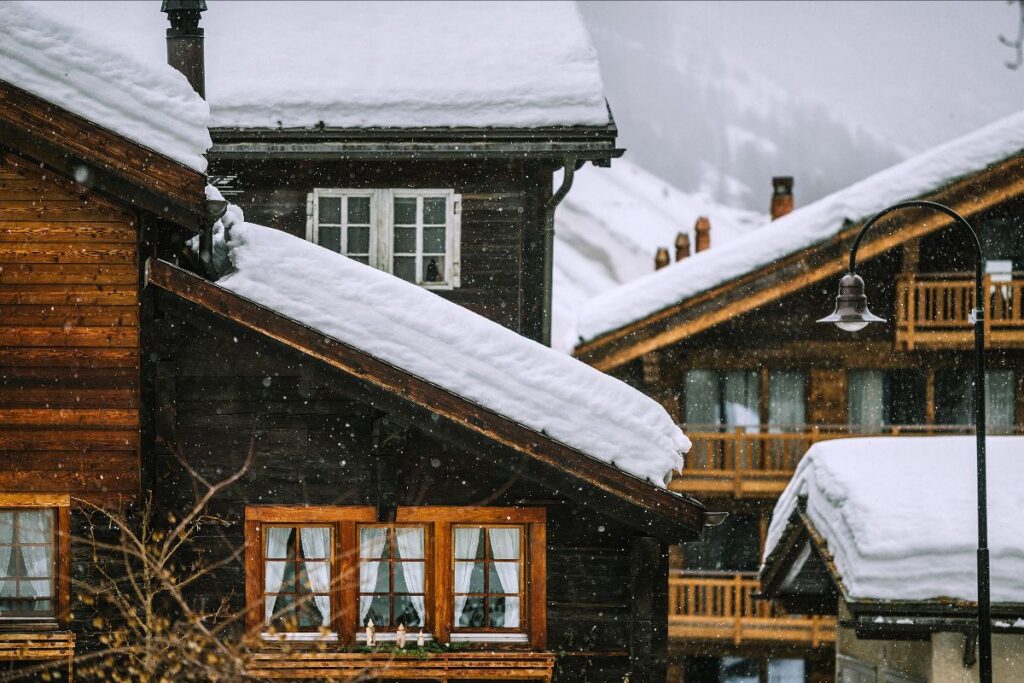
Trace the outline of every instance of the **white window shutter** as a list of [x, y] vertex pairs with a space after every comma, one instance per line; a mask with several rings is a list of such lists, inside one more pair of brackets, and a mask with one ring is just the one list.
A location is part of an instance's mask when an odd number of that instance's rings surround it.
[[314, 223], [314, 199], [315, 191], [307, 194], [306, 203], [306, 237], [307, 241], [316, 242], [315, 228]]

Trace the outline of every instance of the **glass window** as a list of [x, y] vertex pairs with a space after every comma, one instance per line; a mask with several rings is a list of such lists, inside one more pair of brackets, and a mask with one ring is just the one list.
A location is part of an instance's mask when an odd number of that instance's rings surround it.
[[488, 527], [474, 526], [463, 526], [454, 528], [454, 627], [465, 629], [495, 628], [502, 629], [517, 629], [521, 628], [524, 591], [522, 528], [517, 526]]
[[332, 528], [328, 526], [266, 526], [264, 533], [264, 623], [280, 631], [302, 631], [317, 630], [329, 626], [331, 617], [330, 596], [332, 583], [331, 568]]
[[801, 371], [780, 371], [772, 370], [769, 374], [768, 385], [768, 424], [776, 428], [782, 429], [787, 428], [800, 427], [806, 423], [806, 403], [807, 385], [806, 374]]
[[759, 372], [750, 370], [738, 370], [722, 371], [695, 369], [687, 372], [685, 380], [685, 422], [691, 425], [716, 425], [730, 427], [755, 427], [760, 424], [759, 413]]
[[[965, 426], [974, 424], [974, 371], [965, 369], [945, 369], [936, 371], [935, 376], [936, 412], [935, 416], [937, 424]], [[1011, 427], [1015, 422], [1015, 375], [1013, 370], [994, 369], [986, 371], [986, 425], [994, 430]]]
[[399, 626], [423, 628], [426, 624], [425, 595], [425, 529], [421, 526], [361, 526], [359, 532], [359, 624], [365, 627], [371, 620], [375, 627], [382, 630], [394, 629]]
[[447, 251], [446, 230], [448, 221], [447, 196], [394, 196], [393, 201], [393, 274], [408, 281], [425, 284], [443, 283], [446, 278], [445, 262]]
[[886, 425], [919, 425], [925, 423], [925, 377], [923, 371], [911, 370], [850, 370], [847, 376], [847, 393], [848, 421], [850, 425], [860, 427], [867, 431], [877, 430]]
[[55, 613], [55, 554], [54, 511], [50, 509], [26, 509], [0, 510], [0, 617], [52, 617]]

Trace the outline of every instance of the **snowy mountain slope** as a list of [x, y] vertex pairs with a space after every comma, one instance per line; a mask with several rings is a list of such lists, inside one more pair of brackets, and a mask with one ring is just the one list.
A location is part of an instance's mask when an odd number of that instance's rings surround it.
[[572, 190], [556, 211], [552, 346], [568, 352], [577, 342], [574, 333], [576, 317], [585, 300], [654, 271], [654, 255], [659, 247], [666, 247], [674, 254], [674, 242], [678, 232], [686, 232], [695, 245], [693, 227], [698, 216], [708, 216], [711, 222], [712, 249], [746, 234], [767, 222], [767, 215], [719, 205], [702, 194], [685, 193], [626, 159], [619, 159], [609, 168], [584, 167], [576, 175]]

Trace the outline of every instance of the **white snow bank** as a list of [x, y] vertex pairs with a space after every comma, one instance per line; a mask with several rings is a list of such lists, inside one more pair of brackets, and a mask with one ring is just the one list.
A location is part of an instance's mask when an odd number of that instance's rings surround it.
[[537, 343], [419, 287], [284, 232], [242, 221], [242, 213], [233, 207], [225, 218], [229, 237], [216, 240], [214, 258], [217, 265], [225, 255], [236, 270], [217, 281], [218, 285], [293, 319], [578, 450], [657, 485], [665, 487], [691, 444], [659, 404], [623, 383], [561, 353]]
[[[607, 125], [609, 120], [596, 52], [572, 2], [305, 2], [211, 2], [201, 21], [205, 31], [207, 94], [215, 127], [338, 127], [533, 127], [555, 125]], [[152, 60], [162, 61], [166, 15], [159, 13], [159, 3], [92, 2], [50, 3], [53, 8], [108, 39]], [[120, 30], [126, 22], [136, 30]]]
[[[807, 514], [818, 532], [823, 536], [850, 597], [858, 599], [921, 600], [943, 597], [974, 601], [976, 597], [976, 517], [975, 438], [971, 436], [887, 437], [830, 440], [812, 446], [776, 504], [767, 536], [765, 556], [772, 552], [797, 504], [798, 495], [807, 495]], [[992, 600], [998, 602], [1024, 602], [1024, 437], [988, 437], [987, 441], [989, 534], [991, 552]]]
[[20, 88], [154, 151], [201, 172], [206, 170], [205, 151], [212, 145], [208, 130], [209, 108], [180, 73], [167, 65], [149, 65], [140, 63], [131, 56], [85, 36], [74, 26], [39, 10], [38, 6], [17, 2], [0, 2], [0, 79]]
[[[570, 352], [578, 340], [574, 333], [577, 314], [586, 300], [654, 271], [654, 256], [659, 247], [666, 247], [674, 256], [674, 242], [678, 232], [690, 235], [691, 249], [695, 243], [694, 225], [698, 216], [709, 216], [712, 227], [712, 249], [729, 242], [768, 222], [768, 215], [729, 207], [716, 203], [706, 194], [684, 192], [626, 159], [619, 159], [609, 168], [585, 167], [576, 173], [572, 189], [557, 209], [553, 276], [554, 288], [552, 345], [559, 350]], [[556, 177], [555, 186], [561, 185], [561, 177]]]
[[898, 201], [917, 197], [960, 177], [983, 169], [1024, 149], [1024, 112], [1020, 112], [878, 173], [781, 218], [746, 238], [706, 252], [615, 289], [588, 302], [581, 313], [578, 332], [583, 340], [590, 340], [607, 333], [834, 236], [843, 229], [845, 221], [857, 222]]

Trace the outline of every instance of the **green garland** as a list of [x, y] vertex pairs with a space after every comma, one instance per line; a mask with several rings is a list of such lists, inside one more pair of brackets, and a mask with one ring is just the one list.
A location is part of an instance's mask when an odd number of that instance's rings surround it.
[[364, 654], [388, 654], [402, 656], [424, 660], [428, 659], [431, 654], [462, 652], [469, 650], [469, 643], [455, 643], [445, 644], [434, 641], [428, 641], [422, 646], [417, 646], [414, 639], [411, 644], [407, 644], [405, 648], [400, 648], [393, 642], [384, 642], [371, 647], [365, 645], [358, 647], [353, 651]]

